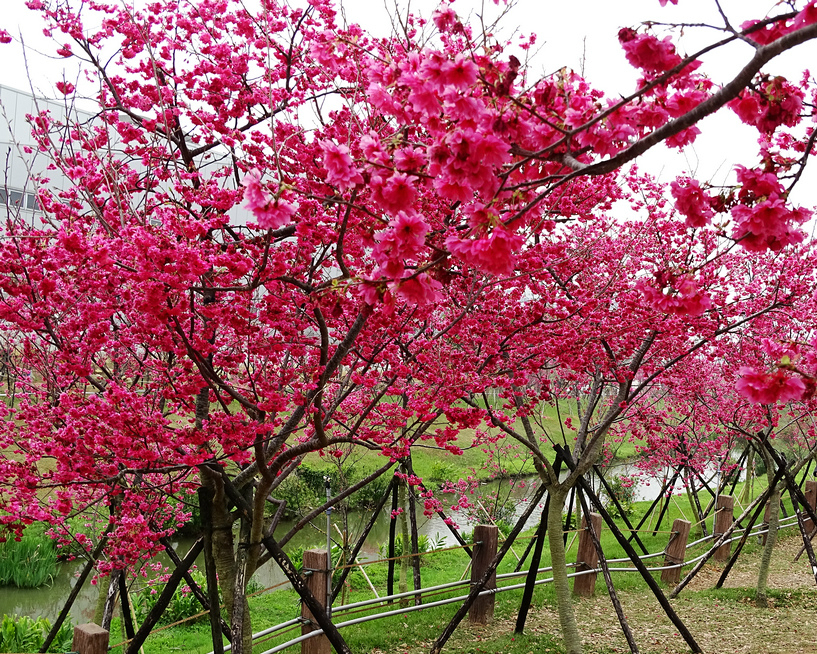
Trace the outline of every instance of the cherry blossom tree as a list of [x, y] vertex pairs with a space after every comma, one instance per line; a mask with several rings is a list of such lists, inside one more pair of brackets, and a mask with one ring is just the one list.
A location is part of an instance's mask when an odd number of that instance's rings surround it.
[[[255, 13], [233, 0], [158, 1], [134, 10], [114, 3], [28, 0], [58, 44], [56, 55], [80, 59], [97, 88], [98, 119], [86, 125], [40, 113], [30, 118], [37, 146], [69, 182], [65, 190], [50, 189], [46, 175], [37, 181], [43, 224], [31, 228], [10, 214], [3, 228], [0, 262], [0, 317], [16, 374], [18, 403], [1, 409], [0, 446], [9, 454], [0, 463], [2, 521], [9, 529], [102, 505], [111, 514], [105, 570], [123, 568], [156, 551], [162, 538], [186, 517], [184, 499], [199, 485], [211, 494], [214, 555], [229, 617], [234, 652], [250, 651], [251, 624], [244, 591], [254, 569], [272, 556], [294, 580], [294, 573], [264, 517], [268, 497], [306, 455], [350, 444], [383, 452], [382, 475], [422, 437], [455, 452], [457, 431], [487, 418], [530, 449], [555, 508], [597, 458], [613, 424], [674, 364], [786, 301], [788, 289], [746, 287], [747, 259], [792, 250], [810, 213], [789, 200], [814, 147], [812, 79], [768, 78], [762, 67], [817, 35], [815, 2], [735, 28], [724, 18], [721, 40], [685, 57], [648, 28], [623, 28], [618, 35], [628, 61], [642, 74], [635, 92], [610, 99], [568, 68], [534, 79], [520, 59], [534, 42], [526, 37], [520, 49], [462, 21], [451, 4], [441, 4], [430, 20], [401, 15], [402, 32], [383, 39], [337, 23], [335, 6], [324, 0], [298, 6], [266, 0]], [[688, 174], [665, 189], [622, 168], [660, 142], [679, 149], [694, 142], [704, 116], [731, 109], [761, 134], [761, 156], [738, 169], [735, 188], [718, 189]], [[565, 380], [582, 380], [588, 396], [574, 451], [579, 467], [560, 485], [527, 416], [535, 402], [550, 397], [548, 369], [554, 366]], [[750, 48], [744, 68], [727, 84], [715, 85], [698, 58], [735, 41]], [[560, 617], [569, 653], [582, 651], [563, 577], [557, 572]], [[489, 388], [500, 388], [509, 406], [500, 416], [472, 404]], [[550, 542], [556, 570], [564, 571], [563, 545], [552, 518]], [[316, 616], [339, 652], [349, 649], [323, 614]], [[521, 418], [525, 433], [515, 433], [511, 414]], [[747, 378], [747, 388], [775, 386]], [[69, 96], [77, 90], [61, 81], [59, 91]]]
[[[695, 446], [683, 451], [677, 439], [684, 430], [683, 425], [667, 428], [685, 408], [673, 386], [680, 386], [692, 396], [707, 387], [696, 387], [702, 376], [688, 373], [728, 351], [743, 328], [765, 314], [786, 309], [810, 283], [802, 277], [804, 262], [795, 257], [798, 267], [775, 253], [754, 254], [716, 238], [702, 239], [671, 218], [671, 207], [661, 203], [662, 188], [647, 178], [633, 174], [628, 183], [644, 193], [648, 202], [633, 200], [633, 209], [648, 216], [623, 223], [600, 218], [572, 228], [570, 233], [528, 246], [516, 269], [527, 270], [524, 289], [511, 290], [515, 281], [489, 281], [492, 288], [479, 293], [480, 306], [447, 333], [472, 365], [457, 368], [446, 387], [470, 390], [463, 398], [484, 422], [479, 438], [490, 438], [489, 427], [524, 447], [532, 454], [534, 465], [549, 494], [548, 533], [560, 617], [567, 644], [578, 650], [581, 646], [571, 606], [561, 522], [566, 498], [577, 482], [601, 457], [603, 444], [632, 430], [641, 433], [654, 465], [708, 465], [735, 437], [703, 406], [704, 420], [720, 432], [720, 438], [695, 438]], [[696, 296], [674, 301], [652, 290], [668, 276], [662, 265], [673, 260], [695, 281]], [[539, 418], [541, 405], [563, 406], [577, 385], [586, 396], [577, 421], [569, 417], [556, 431]], [[577, 468], [561, 482], [554, 469], [553, 444], [568, 442]], [[758, 280], [746, 275], [747, 268], [764, 269], [763, 280], [775, 280], [775, 292], [760, 292]], [[488, 388], [505, 400], [499, 407], [489, 401]], [[450, 304], [458, 306], [469, 303], [467, 296]], [[728, 393], [734, 399], [734, 377]], [[451, 291], [465, 278], [447, 286]], [[682, 300], [692, 305], [680, 308]]]

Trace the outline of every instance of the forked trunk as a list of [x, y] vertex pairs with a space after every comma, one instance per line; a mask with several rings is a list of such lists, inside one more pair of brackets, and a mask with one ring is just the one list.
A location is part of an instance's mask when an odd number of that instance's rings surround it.
[[551, 556], [552, 573], [558, 612], [566, 654], [582, 654], [582, 644], [577, 627], [568, 578], [565, 545], [563, 536], [562, 513], [567, 495], [566, 491], [550, 492], [550, 500], [547, 519], [547, 533]]

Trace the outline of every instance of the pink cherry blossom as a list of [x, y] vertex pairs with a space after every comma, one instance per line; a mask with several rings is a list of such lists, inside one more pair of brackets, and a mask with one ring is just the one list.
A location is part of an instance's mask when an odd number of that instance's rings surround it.
[[641, 291], [646, 299], [655, 309], [672, 314], [699, 316], [712, 307], [712, 299], [706, 291], [701, 290], [694, 280], [686, 276], [679, 277], [669, 274], [661, 272], [655, 274], [653, 284], [640, 279], [636, 284], [636, 288]]
[[649, 73], [659, 73], [671, 69], [682, 61], [680, 56], [676, 54], [675, 49], [670, 37], [659, 40], [651, 34], [645, 33], [640, 34], [629, 28], [625, 28], [619, 31], [618, 38], [624, 49], [627, 60], [635, 67], [639, 68]]
[[676, 209], [685, 216], [687, 225], [691, 227], [703, 227], [709, 223], [714, 214], [709, 199], [697, 181], [687, 178], [680, 178], [670, 184], [671, 192], [676, 201]]
[[437, 301], [442, 297], [438, 290], [443, 287], [438, 281], [431, 278], [425, 272], [421, 274], [401, 281], [395, 284], [394, 288], [397, 295], [401, 297], [409, 303], [421, 306], [433, 303]]
[[320, 144], [323, 151], [323, 164], [327, 171], [327, 182], [338, 187], [342, 192], [363, 183], [363, 179], [360, 173], [355, 167], [348, 146], [336, 144], [330, 141], [322, 141]]
[[295, 204], [282, 198], [274, 198], [261, 183], [260, 173], [256, 168], [246, 174], [243, 181], [244, 190], [245, 207], [251, 211], [255, 217], [259, 226], [265, 229], [276, 229], [290, 223], [291, 219], [297, 208]]
[[462, 240], [455, 236], [451, 236], [446, 239], [446, 245], [455, 256], [484, 272], [496, 275], [507, 275], [514, 269], [515, 255], [522, 246], [524, 239], [520, 234], [516, 234], [501, 226], [496, 226], [487, 237]]
[[739, 371], [740, 377], [736, 383], [736, 387], [739, 393], [754, 403], [763, 404], [773, 404], [777, 402], [783, 403], [801, 398], [807, 388], [800, 377], [781, 369], [771, 374], [761, 372], [749, 367], [741, 367]]
[[440, 5], [432, 14], [432, 19], [438, 30], [442, 32], [450, 32], [458, 23], [457, 15], [449, 3], [446, 2]]

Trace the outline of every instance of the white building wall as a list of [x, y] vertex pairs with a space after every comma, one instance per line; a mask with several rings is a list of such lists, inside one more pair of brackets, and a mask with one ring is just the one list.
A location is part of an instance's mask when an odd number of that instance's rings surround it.
[[[45, 173], [49, 162], [46, 156], [35, 148], [27, 117], [47, 109], [53, 118], [62, 122], [69, 112], [80, 119], [89, 120], [93, 118], [92, 114], [67, 107], [65, 103], [35, 97], [27, 93], [0, 84], [0, 222], [5, 222], [9, 215], [18, 213], [33, 225], [37, 223], [36, 190], [32, 176]], [[50, 188], [62, 188], [66, 180], [58, 171], [46, 171]], [[33, 148], [31, 153], [23, 152], [26, 146]]]

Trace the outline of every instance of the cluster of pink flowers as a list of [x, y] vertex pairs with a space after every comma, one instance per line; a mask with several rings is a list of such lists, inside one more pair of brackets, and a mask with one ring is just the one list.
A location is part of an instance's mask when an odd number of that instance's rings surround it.
[[678, 276], [661, 271], [654, 274], [654, 282], [650, 283], [640, 279], [635, 286], [640, 290], [650, 305], [660, 311], [671, 314], [683, 314], [691, 316], [698, 316], [712, 308], [712, 300], [708, 293], [702, 290], [693, 278], [684, 275]]
[[245, 207], [252, 212], [261, 228], [266, 229], [277, 229], [290, 223], [297, 208], [296, 204], [281, 197], [273, 197], [267, 189], [261, 182], [260, 172], [256, 169], [252, 169], [245, 176], [243, 182], [245, 189], [244, 193]]
[[775, 174], [769, 172], [737, 166], [737, 178], [741, 186], [738, 196], [739, 204], [732, 207], [731, 212], [734, 222], [733, 238], [740, 240], [743, 247], [750, 251], [779, 250], [788, 245], [799, 243], [805, 236], [798, 226], [810, 218], [812, 213], [802, 208], [789, 208], [785, 198], [785, 190]]
[[773, 404], [777, 402], [784, 403], [788, 401], [802, 399], [806, 390], [806, 386], [800, 377], [792, 374], [785, 370], [779, 369], [771, 373], [761, 372], [749, 367], [741, 367], [739, 371], [740, 377], [736, 384], [737, 391], [753, 403], [764, 404]]
[[690, 227], [696, 228], [706, 226], [714, 215], [711, 198], [707, 195], [696, 180], [686, 177], [682, 177], [670, 184], [671, 193], [676, 202], [676, 208], [686, 219], [686, 224]]
[[737, 98], [728, 104], [743, 122], [753, 126], [763, 133], [768, 133], [772, 132], [782, 125], [793, 126], [799, 122], [804, 98], [804, 94], [801, 89], [789, 83], [785, 78], [778, 76], [762, 82], [756, 85], [756, 90], [744, 89]]
[[[751, 32], [748, 37], [761, 45], [767, 45], [790, 33], [808, 25], [814, 24], [817, 20], [817, 2], [811, 0], [792, 20], [775, 21]], [[741, 29], [745, 31], [750, 29], [762, 22], [758, 20], [750, 20], [741, 24]]]
[[363, 182], [363, 177], [355, 167], [348, 147], [344, 145], [339, 145], [329, 141], [322, 141], [321, 145], [324, 154], [323, 163], [327, 173], [326, 182], [335, 186], [341, 191], [346, 191]]
[[669, 36], [661, 40], [649, 33], [638, 33], [630, 28], [624, 28], [619, 31], [618, 38], [625, 52], [626, 58], [634, 67], [642, 69], [645, 73], [664, 73], [681, 63], [682, 59], [676, 52]]

